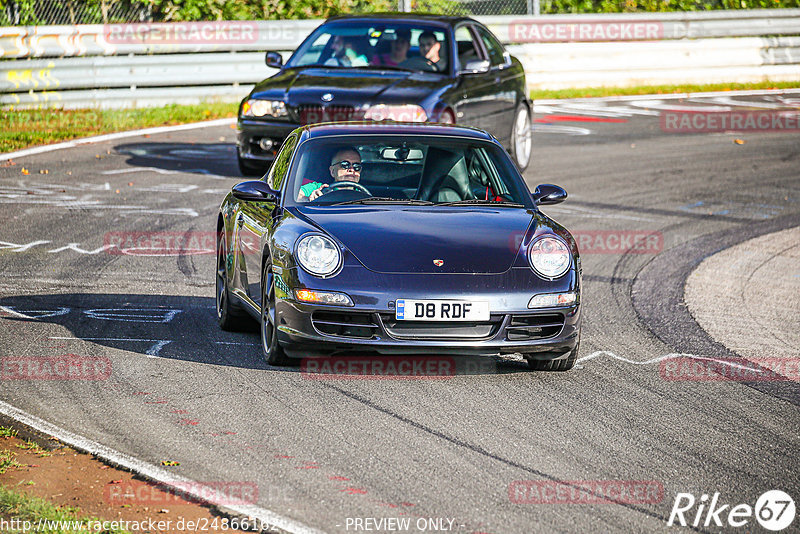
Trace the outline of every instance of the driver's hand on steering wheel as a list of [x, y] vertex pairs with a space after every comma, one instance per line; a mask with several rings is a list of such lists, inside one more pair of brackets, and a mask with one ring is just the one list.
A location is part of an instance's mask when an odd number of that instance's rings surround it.
[[323, 184], [321, 187], [311, 192], [310, 196], [308, 197], [310, 201], [312, 201], [318, 198], [324, 194], [324, 193], [323, 189], [327, 188], [329, 184]]

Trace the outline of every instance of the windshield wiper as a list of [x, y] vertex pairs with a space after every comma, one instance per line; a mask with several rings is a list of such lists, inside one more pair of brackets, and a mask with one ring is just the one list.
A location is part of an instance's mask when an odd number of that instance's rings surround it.
[[363, 65], [351, 67], [350, 68], [358, 69], [371, 70], [391, 70], [409, 72], [414, 72], [414, 69], [407, 68], [398, 66], [384, 65], [373, 65]]
[[510, 202], [488, 200], [482, 199], [468, 199], [464, 200], [435, 204], [438, 206], [468, 205], [485, 205], [495, 207], [506, 207], [521, 208], [525, 207], [523, 204]]
[[340, 202], [331, 204], [332, 205], [364, 204], [375, 203], [392, 203], [412, 205], [432, 205], [434, 202], [418, 199], [402, 199], [390, 197], [369, 197], [366, 198]]
[[417, 72], [416, 70], [397, 66], [383, 65], [361, 65], [357, 66], [347, 65], [336, 65], [314, 64], [307, 65], [301, 65], [294, 68], [310, 68], [333, 69], [344, 69], [367, 70], [390, 70], [408, 72]]

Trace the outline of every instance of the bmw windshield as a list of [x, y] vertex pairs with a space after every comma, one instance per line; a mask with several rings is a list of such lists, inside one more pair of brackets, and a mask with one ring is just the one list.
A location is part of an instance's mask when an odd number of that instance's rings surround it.
[[438, 26], [400, 23], [385, 21], [367, 21], [363, 22], [333, 23], [321, 26], [309, 38], [305, 40], [289, 61], [286, 67], [318, 67], [341, 68], [383, 69], [434, 72], [447, 72], [448, 64], [449, 39], [444, 29]]

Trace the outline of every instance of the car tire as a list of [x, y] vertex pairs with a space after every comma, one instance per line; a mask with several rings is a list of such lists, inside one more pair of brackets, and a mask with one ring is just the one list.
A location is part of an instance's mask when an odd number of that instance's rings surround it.
[[456, 121], [455, 122], [455, 117], [453, 111], [449, 109], [445, 109], [440, 113], [439, 123], [443, 124], [454, 125]]
[[511, 154], [518, 169], [522, 172], [527, 168], [531, 160], [533, 140], [532, 133], [532, 123], [530, 110], [525, 102], [521, 102], [517, 107], [511, 127]]
[[261, 287], [262, 291], [260, 328], [262, 351], [268, 364], [275, 366], [297, 366], [301, 360], [287, 356], [277, 337], [276, 312], [275, 277], [271, 269], [271, 264], [267, 263], [263, 270]]
[[540, 371], [567, 371], [573, 368], [577, 359], [580, 345], [580, 338], [577, 343], [566, 358], [555, 360], [546, 360], [527, 358], [528, 365], [530, 369]]
[[262, 165], [254, 164], [244, 159], [241, 155], [237, 153], [238, 166], [241, 174], [246, 177], [255, 176], [262, 176], [266, 173], [266, 169]]
[[227, 249], [224, 233], [218, 237], [217, 244], [216, 281], [215, 287], [216, 299], [216, 308], [218, 324], [223, 330], [230, 331], [238, 331], [243, 330], [252, 325], [252, 320], [247, 312], [231, 298], [228, 282], [227, 257]]

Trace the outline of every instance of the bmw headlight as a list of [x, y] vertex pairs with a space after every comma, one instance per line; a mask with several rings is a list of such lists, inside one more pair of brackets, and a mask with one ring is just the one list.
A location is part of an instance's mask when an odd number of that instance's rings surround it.
[[528, 250], [528, 254], [529, 262], [534, 271], [541, 276], [548, 279], [554, 279], [559, 277], [566, 273], [570, 266], [571, 262], [571, 254], [569, 248], [562, 240], [552, 236], [546, 236], [538, 239], [532, 243]]
[[279, 117], [287, 115], [286, 107], [284, 101], [279, 101], [256, 99], [248, 99], [242, 107], [242, 115], [246, 117], [263, 117], [268, 115], [274, 117]]
[[308, 272], [313, 275], [324, 277], [332, 274], [339, 266], [341, 262], [341, 253], [338, 246], [329, 238], [318, 234], [310, 234], [300, 239], [297, 244], [296, 251], [296, 258], [300, 265]]

